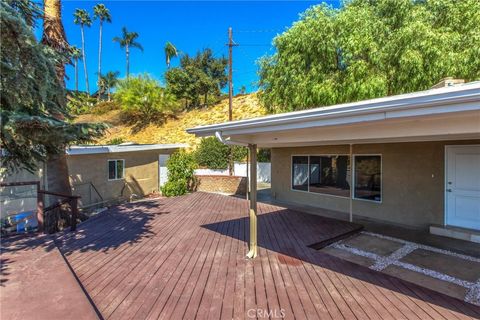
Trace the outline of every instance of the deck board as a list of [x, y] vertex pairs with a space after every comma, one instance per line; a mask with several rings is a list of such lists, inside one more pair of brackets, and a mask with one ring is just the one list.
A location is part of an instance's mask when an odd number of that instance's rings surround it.
[[312, 244], [353, 229], [355, 224], [302, 213], [269, 204], [259, 204], [258, 228], [259, 256], [252, 261], [245, 258], [248, 248], [248, 203], [242, 199], [206, 193], [194, 193], [182, 197], [152, 200], [118, 206], [80, 225], [77, 233], [57, 237], [56, 242], [92, 300], [105, 319], [220, 319], [278, 318], [283, 315], [289, 319], [464, 319], [480, 317], [480, 308], [452, 298], [309, 248]]

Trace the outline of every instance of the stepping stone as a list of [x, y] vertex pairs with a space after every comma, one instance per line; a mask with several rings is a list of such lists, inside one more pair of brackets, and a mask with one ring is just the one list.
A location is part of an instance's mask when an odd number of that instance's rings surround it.
[[421, 249], [417, 249], [412, 252], [401, 259], [401, 262], [409, 263], [420, 267], [430, 269], [456, 278], [474, 283], [480, 279], [480, 263], [478, 262], [466, 260], [461, 258], [444, 254]]
[[457, 299], [464, 300], [466, 294], [468, 289], [459, 285], [445, 281], [434, 278], [414, 271], [408, 270], [398, 266], [390, 265], [382, 271], [382, 272], [390, 275], [413, 283], [426, 288], [439, 292], [441, 292]]
[[320, 252], [329, 254], [338, 258], [357, 264], [364, 266], [369, 267], [374, 264], [373, 260], [369, 258], [357, 255], [341, 249], [330, 247], [324, 247], [326, 248], [320, 250]]
[[403, 244], [395, 241], [380, 238], [365, 234], [361, 234], [342, 241], [342, 243], [348, 246], [376, 254], [382, 256], [388, 256], [403, 246]]

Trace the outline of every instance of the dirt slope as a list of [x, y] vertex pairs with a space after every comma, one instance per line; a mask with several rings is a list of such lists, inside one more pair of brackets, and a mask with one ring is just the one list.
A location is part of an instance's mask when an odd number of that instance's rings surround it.
[[[103, 144], [115, 138], [121, 138], [125, 141], [129, 141], [139, 143], [184, 143], [189, 144], [190, 148], [195, 148], [198, 144], [200, 140], [189, 134], [184, 130], [197, 126], [224, 122], [228, 120], [228, 99], [225, 99], [213, 106], [208, 108], [194, 110], [178, 114], [176, 119], [169, 119], [163, 124], [150, 124], [138, 132], [134, 132], [131, 126], [123, 124], [120, 120], [120, 111], [114, 110], [101, 115], [93, 114], [85, 114], [78, 117], [75, 122], [103, 122], [108, 123], [111, 127], [105, 136], [96, 143]], [[267, 114], [266, 109], [259, 104], [256, 94], [249, 94], [235, 97], [233, 101], [233, 119], [236, 120], [259, 117]]]

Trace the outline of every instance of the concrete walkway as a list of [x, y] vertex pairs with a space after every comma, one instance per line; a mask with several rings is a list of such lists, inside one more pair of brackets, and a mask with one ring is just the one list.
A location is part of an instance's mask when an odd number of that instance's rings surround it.
[[0, 318], [12, 320], [19, 319], [25, 320], [32, 319], [74, 319], [78, 320], [89, 319], [98, 319], [97, 314], [59, 251], [49, 236], [19, 236], [2, 239], [0, 255], [1, 262], [0, 277]]

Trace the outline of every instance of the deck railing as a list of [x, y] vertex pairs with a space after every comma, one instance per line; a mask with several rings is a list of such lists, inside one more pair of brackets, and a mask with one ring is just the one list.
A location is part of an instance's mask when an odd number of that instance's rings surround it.
[[[68, 216], [67, 222], [70, 227], [71, 231], [77, 230], [76, 229], [77, 220], [79, 216], [78, 205], [78, 200], [81, 196], [63, 194], [40, 189], [40, 181], [28, 181], [24, 182], [20, 182], [0, 183], [0, 188], [6, 187], [29, 186], [36, 186], [37, 194], [36, 208], [37, 230], [39, 232], [47, 232], [51, 233], [59, 230], [59, 216]], [[45, 197], [46, 195], [58, 198], [55, 202], [45, 207]], [[64, 206], [69, 205], [69, 210]]]

